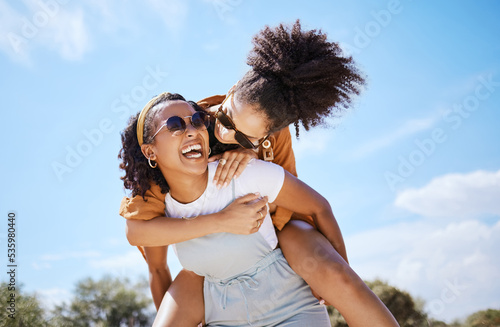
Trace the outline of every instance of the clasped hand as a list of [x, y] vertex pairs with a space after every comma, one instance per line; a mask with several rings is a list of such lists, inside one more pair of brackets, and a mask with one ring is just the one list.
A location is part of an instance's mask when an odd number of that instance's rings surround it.
[[257, 232], [262, 224], [268, 212], [267, 202], [268, 204], [268, 196], [262, 197], [257, 193], [251, 193], [236, 199], [224, 209], [220, 212], [221, 216], [219, 220], [223, 231], [228, 233], [248, 235]]

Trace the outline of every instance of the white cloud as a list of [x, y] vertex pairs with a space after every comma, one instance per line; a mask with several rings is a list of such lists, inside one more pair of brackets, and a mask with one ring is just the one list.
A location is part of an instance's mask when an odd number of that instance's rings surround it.
[[123, 254], [115, 255], [89, 261], [89, 266], [95, 270], [99, 270], [104, 272], [107, 274], [123, 276], [145, 275], [147, 272], [147, 264], [146, 262], [138, 250], [134, 248]]
[[84, 21], [84, 14], [83, 9], [80, 8], [72, 12], [63, 11], [59, 14], [58, 19], [53, 21], [53, 22], [47, 30], [46, 36], [53, 40], [53, 46], [60, 54], [62, 58], [69, 60], [78, 60], [83, 58], [84, 54], [90, 50], [90, 36]]
[[94, 251], [69, 251], [61, 253], [53, 253], [45, 254], [39, 257], [39, 259], [31, 264], [35, 270], [43, 270], [52, 269], [54, 265], [58, 262], [69, 260], [75, 260], [92, 258], [96, 258], [101, 256], [100, 252]]
[[178, 31], [183, 27], [188, 15], [188, 8], [187, 3], [181, 0], [148, 0], [146, 1], [152, 8], [156, 14], [160, 15], [164, 23], [170, 31], [174, 32]]
[[[97, 259], [90, 260], [89, 264], [93, 269], [100, 270], [108, 274], [113, 274], [125, 276], [144, 275], [147, 273], [147, 264], [140, 252], [135, 247], [125, 253]], [[169, 247], [167, 258], [167, 262], [173, 278], [175, 277], [180, 270], [181, 266], [176, 257], [171, 247]]]
[[430, 220], [390, 226], [380, 229], [366, 232], [346, 238], [351, 264], [361, 277], [369, 280], [381, 278], [396, 286], [408, 291], [415, 297], [423, 298], [426, 303], [426, 309], [432, 317], [447, 321], [464, 317], [476, 311], [497, 306], [500, 302], [500, 285], [496, 281], [500, 275], [500, 262], [497, 258], [500, 247], [500, 221], [493, 226], [489, 226], [478, 221], [472, 220], [449, 224], [441, 227]]
[[231, 13], [243, 3], [243, 0], [202, 0], [206, 3], [209, 3], [217, 15], [219, 19], [229, 24], [234, 24], [236, 21]]
[[396, 206], [427, 217], [446, 217], [455, 219], [458, 218], [479, 217], [483, 215], [500, 215], [500, 170], [496, 172], [478, 171], [467, 174], [450, 174], [438, 177], [434, 179], [428, 184], [418, 189], [408, 189], [398, 194], [395, 203]]
[[16, 7], [10, 5], [4, 0], [0, 0], [0, 50], [8, 55], [12, 60], [29, 63], [34, 51], [41, 49], [48, 49], [56, 52], [61, 58], [71, 61], [81, 60], [92, 48], [93, 44], [92, 40], [101, 36], [96, 33], [112, 34], [125, 29], [127, 35], [136, 35], [143, 28], [137, 21], [137, 11], [145, 7], [154, 16], [160, 17], [167, 29], [176, 35], [183, 28], [188, 16], [188, 4], [181, 0], [148, 0], [143, 4], [138, 4], [142, 8], [137, 8], [132, 4], [126, 5], [118, 1], [111, 1], [105, 2], [94, 0], [83, 2], [25, 0]]
[[23, 44], [22, 39], [18, 34], [20, 34], [19, 28], [20, 29], [22, 25], [22, 20], [21, 15], [17, 12], [4, 0], [0, 0], [0, 50], [13, 59], [24, 61], [27, 59]]
[[436, 123], [438, 116], [419, 119], [412, 119], [406, 122], [396, 129], [384, 135], [381, 135], [361, 145], [352, 151], [348, 156], [350, 158], [356, 160], [366, 157], [382, 149], [389, 147], [401, 139], [424, 130], [426, 130], [433, 126]]
[[55, 254], [46, 254], [40, 257], [40, 260], [45, 262], [48, 261], [60, 261], [72, 259], [89, 258], [98, 257], [102, 255], [99, 252], [95, 251], [73, 251], [71, 252], [67, 252]]
[[25, 8], [22, 13], [9, 6], [4, 0], [0, 0], [0, 49], [15, 60], [29, 61], [30, 53], [39, 47], [53, 49], [63, 58], [67, 60], [79, 60], [90, 48], [90, 36], [84, 20], [84, 12], [81, 7], [70, 11], [69, 7], [56, 1], [48, 2], [29, 0], [24, 1]]

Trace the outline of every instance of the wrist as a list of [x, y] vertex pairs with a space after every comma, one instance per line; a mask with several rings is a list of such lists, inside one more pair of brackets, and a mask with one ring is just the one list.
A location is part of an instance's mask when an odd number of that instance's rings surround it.
[[215, 213], [207, 215], [206, 216], [207, 230], [210, 230], [209, 234], [225, 232], [224, 228], [223, 219], [221, 219], [224, 214], [223, 212], [217, 212], [219, 213]]

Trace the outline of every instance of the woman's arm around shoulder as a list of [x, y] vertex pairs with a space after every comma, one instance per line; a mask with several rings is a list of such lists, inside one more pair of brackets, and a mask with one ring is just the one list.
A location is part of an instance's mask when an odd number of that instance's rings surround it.
[[137, 195], [133, 197], [124, 197], [121, 202], [119, 213], [121, 216], [127, 219], [149, 220], [158, 217], [165, 216], [165, 194], [161, 192], [160, 186], [152, 184], [150, 189], [145, 193], [144, 197], [140, 195]]
[[159, 217], [149, 220], [127, 219], [126, 231], [127, 239], [131, 245], [150, 247], [163, 246], [177, 243], [204, 236], [213, 233], [226, 232], [236, 234], [249, 234], [254, 233], [259, 230], [255, 222], [260, 215], [258, 212], [263, 210], [267, 214], [267, 198], [259, 198], [258, 194], [250, 193], [235, 200], [220, 212], [206, 215], [201, 215], [193, 219], [186, 219], [167, 217]]

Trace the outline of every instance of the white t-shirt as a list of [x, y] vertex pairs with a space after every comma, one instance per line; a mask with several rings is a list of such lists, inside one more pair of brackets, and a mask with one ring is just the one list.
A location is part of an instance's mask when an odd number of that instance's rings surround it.
[[[244, 240], [246, 235], [237, 235], [225, 233], [212, 234], [196, 239], [180, 243], [194, 250], [179, 252], [174, 244], [174, 247], [181, 263], [185, 268], [196, 272], [202, 275], [218, 276], [222, 277], [234, 275], [250, 267], [263, 257], [276, 248], [278, 240], [269, 213], [265, 217], [258, 232], [266, 242], [265, 246], [247, 246], [245, 242], [239, 243], [240, 240]], [[278, 195], [283, 185], [285, 173], [283, 168], [274, 164], [254, 159], [248, 165], [241, 175], [232, 181], [234, 185], [234, 196], [232, 183], [219, 191], [212, 182], [218, 162], [209, 163], [208, 168], [209, 175], [206, 191], [196, 200], [187, 204], [179, 203], [167, 194], [165, 200], [167, 217], [193, 217], [200, 214], [218, 213], [237, 198], [247, 194], [259, 192], [263, 196], [268, 196], [268, 201], [273, 202]]]

